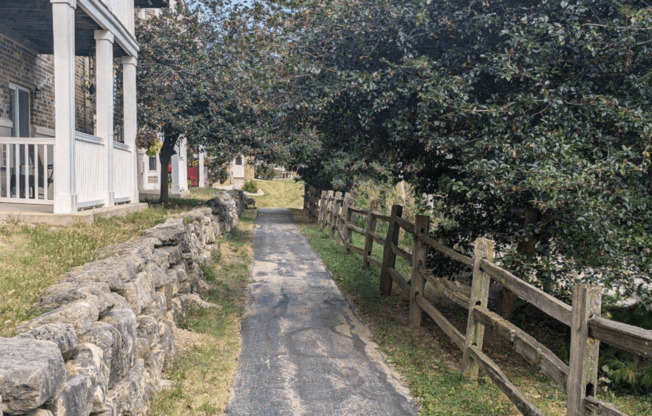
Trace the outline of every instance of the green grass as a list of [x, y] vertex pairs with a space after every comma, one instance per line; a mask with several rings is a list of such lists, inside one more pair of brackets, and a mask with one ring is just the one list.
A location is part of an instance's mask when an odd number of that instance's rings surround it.
[[[419, 399], [422, 406], [422, 415], [472, 415], [487, 416], [520, 414], [493, 382], [485, 376], [481, 376], [478, 383], [468, 382], [462, 378], [459, 368], [462, 353], [435, 327], [430, 318], [424, 318], [424, 328], [417, 331], [410, 329], [407, 323], [407, 297], [395, 294], [385, 298], [379, 295], [379, 269], [362, 270], [362, 257], [356, 254], [346, 255], [344, 247], [336, 245], [326, 232], [315, 226], [302, 224], [301, 229], [308, 238], [312, 247], [321, 257], [328, 270], [332, 273], [339, 287], [349, 296], [374, 334], [374, 340], [405, 380], [412, 394]], [[543, 375], [516, 358], [517, 354], [508, 347], [500, 356], [500, 363], [510, 362], [509, 368], [503, 368], [506, 374], [545, 415], [565, 415], [565, 392]], [[621, 410], [631, 415], [652, 415], [652, 396], [616, 395], [611, 392], [599, 392], [599, 398], [612, 403]], [[397, 258], [396, 269], [405, 276], [409, 276], [410, 267], [403, 259]], [[381, 247], [374, 243], [373, 256], [379, 260], [383, 257]], [[354, 234], [354, 244], [360, 248], [364, 245], [364, 238]]]
[[106, 219], [99, 218], [91, 225], [82, 224], [66, 227], [56, 227], [41, 225], [26, 225], [18, 223], [0, 223], [0, 336], [11, 336], [15, 327], [20, 323], [38, 315], [39, 311], [34, 305], [48, 286], [54, 285], [60, 276], [74, 267], [103, 257], [102, 248], [126, 241], [140, 233], [140, 231], [162, 222], [171, 215], [177, 214], [202, 204], [216, 194], [216, 190], [193, 188], [190, 199], [172, 199], [168, 204], [151, 204], [148, 209], [125, 216]]
[[218, 308], [198, 309], [190, 311], [186, 319], [179, 323], [180, 328], [186, 329], [185, 334], [191, 336], [193, 343], [190, 349], [179, 354], [166, 376], [174, 382], [173, 388], [158, 394], [152, 401], [151, 415], [206, 415], [223, 414], [228, 400], [229, 392], [237, 365], [237, 360], [240, 350], [239, 336], [240, 320], [244, 310], [246, 287], [249, 277], [249, 268], [252, 257], [250, 239], [255, 213], [247, 210], [242, 216], [240, 223], [229, 238], [219, 242], [221, 248], [213, 254], [213, 264], [203, 265], [204, 274], [211, 288], [201, 293], [203, 299], [218, 305]]
[[61, 275], [74, 267], [101, 257], [100, 248], [125, 241], [136, 235], [142, 230], [162, 222], [170, 215], [182, 211], [177, 208], [155, 207], [123, 217], [115, 217], [108, 219], [97, 219], [92, 225], [78, 225], [67, 227], [55, 227], [40, 225], [4, 224], [0, 226], [0, 300], [0, 336], [11, 336], [16, 325], [37, 315], [39, 311], [34, 305], [46, 288], [54, 284]]
[[214, 188], [208, 188], [190, 187], [189, 190], [191, 194], [192, 198], [191, 200], [198, 201], [205, 201], [215, 197], [219, 191]]
[[280, 180], [256, 180], [258, 187], [266, 194], [254, 197], [256, 201], [256, 206], [262, 208], [303, 208], [303, 202], [304, 186], [303, 182], [297, 182], [292, 179], [284, 179]]
[[[363, 271], [361, 265], [361, 257], [357, 255], [345, 255], [344, 247], [338, 246], [322, 229], [312, 226], [302, 225], [302, 231], [307, 236], [312, 247], [321, 257], [328, 270], [333, 274], [340, 288], [350, 296], [374, 334], [374, 340], [399, 372], [405, 379], [412, 394], [419, 399], [422, 406], [422, 415], [509, 415], [514, 414], [512, 405], [503, 398], [498, 390], [491, 382], [484, 378], [477, 384], [464, 382], [458, 370], [446, 362], [435, 358], [449, 355], [438, 346], [438, 341], [423, 331], [412, 331], [397, 315], [396, 311], [402, 308], [403, 299], [397, 296], [384, 298], [379, 295], [378, 269]], [[380, 246], [374, 248], [374, 257], [381, 258]], [[362, 246], [361, 238], [354, 237], [354, 245]], [[406, 271], [397, 262], [397, 270]]]

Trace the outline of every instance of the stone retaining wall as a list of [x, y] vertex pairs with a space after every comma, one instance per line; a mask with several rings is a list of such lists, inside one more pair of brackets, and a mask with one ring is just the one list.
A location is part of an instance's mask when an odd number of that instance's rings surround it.
[[209, 201], [209, 207], [198, 208], [145, 231], [142, 236], [109, 248], [111, 254], [104, 259], [86, 264], [67, 273], [58, 284], [49, 288], [39, 304], [45, 313], [19, 326], [16, 337], [0, 339], [0, 415], [67, 416], [88, 415], [115, 416], [144, 414], [148, 408], [148, 401], [162, 386], [162, 371], [170, 364], [175, 352], [173, 335], [178, 317], [185, 314], [190, 306], [206, 304], [194, 293], [203, 282], [199, 263], [208, 259], [219, 235], [229, 232], [236, 223], [244, 201], [242, 193], [229, 192]]

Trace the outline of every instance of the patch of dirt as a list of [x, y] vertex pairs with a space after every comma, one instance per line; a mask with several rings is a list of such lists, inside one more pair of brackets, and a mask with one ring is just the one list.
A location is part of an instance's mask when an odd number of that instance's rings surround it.
[[175, 346], [178, 353], [186, 352], [196, 347], [209, 344], [212, 340], [210, 335], [195, 332], [175, 327], [174, 332], [174, 336]]

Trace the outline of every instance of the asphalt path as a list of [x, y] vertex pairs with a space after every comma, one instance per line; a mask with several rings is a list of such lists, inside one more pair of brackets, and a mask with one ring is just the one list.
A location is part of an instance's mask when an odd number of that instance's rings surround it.
[[281, 209], [260, 209], [253, 238], [254, 262], [246, 309], [241, 325], [242, 348], [237, 371], [226, 413], [230, 415], [414, 415], [418, 413], [417, 406], [395, 373], [385, 364], [376, 344], [371, 341], [369, 331], [354, 314], [317, 255], [297, 227], [289, 210]]

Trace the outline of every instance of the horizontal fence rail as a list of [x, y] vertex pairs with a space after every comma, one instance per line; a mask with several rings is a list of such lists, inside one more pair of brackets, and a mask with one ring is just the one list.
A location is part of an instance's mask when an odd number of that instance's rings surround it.
[[[600, 341], [645, 358], [652, 358], [652, 331], [600, 317], [602, 287], [578, 284], [573, 293], [573, 306], [569, 305], [535, 287], [493, 262], [494, 242], [481, 238], [475, 241], [474, 256], [468, 256], [442, 244], [429, 235], [430, 217], [417, 215], [414, 223], [403, 217], [403, 207], [394, 205], [389, 215], [381, 213], [378, 201], [371, 201], [369, 208], [355, 207], [351, 195], [329, 190], [318, 190], [306, 184], [304, 207], [309, 217], [338, 237], [338, 243], [344, 245], [348, 254], [352, 252], [363, 256], [362, 268], [378, 267], [380, 271], [380, 293], [389, 296], [394, 282], [403, 293], [410, 295], [409, 324], [415, 328], [421, 327], [423, 314], [431, 318], [463, 353], [462, 369], [465, 377], [471, 380], [477, 379], [479, 369], [483, 369], [489, 377], [505, 394], [523, 415], [543, 415], [508, 378], [496, 363], [483, 352], [483, 340], [485, 329], [491, 330], [510, 344], [516, 353], [567, 391], [566, 415], [571, 416], [590, 415], [625, 415], [611, 404], [601, 401], [594, 397], [597, 384], [598, 349]], [[568, 365], [538, 340], [488, 308], [489, 289], [492, 279], [551, 317], [571, 328], [570, 361]], [[436, 252], [453, 261], [473, 269], [471, 287], [436, 276], [427, 266], [427, 252]], [[437, 295], [468, 311], [466, 332], [463, 333], [440, 312], [425, 295], [426, 284]], [[396, 270], [396, 256], [401, 257], [411, 265], [411, 275], [406, 277]], [[410, 251], [400, 246], [398, 237], [402, 231], [413, 237], [413, 246]], [[382, 261], [372, 257], [374, 243], [384, 248]], [[363, 236], [365, 240], [364, 248], [353, 245], [353, 233]], [[379, 219], [388, 225], [384, 236], [376, 232]], [[359, 226], [364, 219], [365, 227]]]

